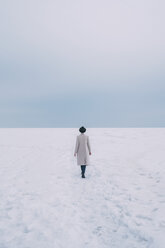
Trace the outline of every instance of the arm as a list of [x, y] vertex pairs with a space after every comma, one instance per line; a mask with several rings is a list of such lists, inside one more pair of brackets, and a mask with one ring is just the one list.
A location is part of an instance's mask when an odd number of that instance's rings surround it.
[[75, 147], [74, 156], [76, 156], [77, 151], [78, 153], [79, 144], [78, 137], [77, 135], [76, 143]]
[[89, 140], [89, 136], [87, 136], [87, 144], [89, 152], [90, 156], [91, 154], [91, 148]]

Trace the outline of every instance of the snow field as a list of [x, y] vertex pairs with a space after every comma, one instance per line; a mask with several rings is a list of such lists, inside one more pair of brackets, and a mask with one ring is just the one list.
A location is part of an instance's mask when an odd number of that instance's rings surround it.
[[86, 179], [81, 179], [80, 174], [80, 168], [76, 163], [76, 159], [73, 155], [78, 129], [70, 128], [57, 128], [53, 129], [0, 129], [0, 248], [80, 248], [164, 248], [165, 239], [164, 235], [165, 231], [165, 157], [164, 152], [165, 128], [89, 128], [86, 133], [90, 138], [92, 153], [90, 157], [91, 165], [86, 168]]

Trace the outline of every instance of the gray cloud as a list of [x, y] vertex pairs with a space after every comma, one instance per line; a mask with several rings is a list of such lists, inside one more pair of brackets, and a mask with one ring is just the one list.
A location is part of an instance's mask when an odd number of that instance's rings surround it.
[[164, 69], [165, 59], [165, 45], [164, 23], [165, 19], [163, 10], [165, 6], [164, 2], [160, 0], [156, 1], [143, 0], [135, 1], [96, 1], [92, 0], [88, 1], [55, 1], [51, 0], [45, 1], [32, 0], [28, 1], [11, 1], [7, 0], [2, 2], [0, 14], [1, 22], [0, 30], [1, 34], [0, 67], [0, 110], [1, 126], [71, 126], [78, 125], [85, 120], [87, 125], [94, 126], [164, 126], [165, 103], [162, 97], [165, 91], [164, 81], [165, 77]]

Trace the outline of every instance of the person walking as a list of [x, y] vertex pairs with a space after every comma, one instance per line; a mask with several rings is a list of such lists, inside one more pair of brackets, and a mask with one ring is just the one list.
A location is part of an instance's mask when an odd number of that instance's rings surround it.
[[91, 155], [91, 148], [89, 140], [89, 136], [85, 135], [84, 133], [86, 132], [86, 128], [82, 126], [82, 127], [79, 128], [79, 130], [81, 134], [77, 136], [76, 141], [75, 149], [74, 154], [75, 157], [77, 153], [77, 165], [80, 165], [81, 167], [81, 172], [82, 178], [85, 178], [85, 174], [86, 166], [89, 165], [89, 155]]

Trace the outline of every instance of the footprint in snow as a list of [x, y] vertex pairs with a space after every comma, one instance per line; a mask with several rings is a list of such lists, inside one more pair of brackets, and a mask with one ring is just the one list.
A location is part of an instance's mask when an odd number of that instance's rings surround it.
[[152, 221], [152, 218], [146, 216], [140, 215], [136, 215], [137, 218], [145, 220]]
[[93, 232], [93, 233], [99, 235], [97, 236], [101, 236], [102, 235], [101, 231], [102, 233], [102, 226], [97, 226]]
[[165, 228], [165, 221], [161, 221], [160, 224], [161, 227]]

